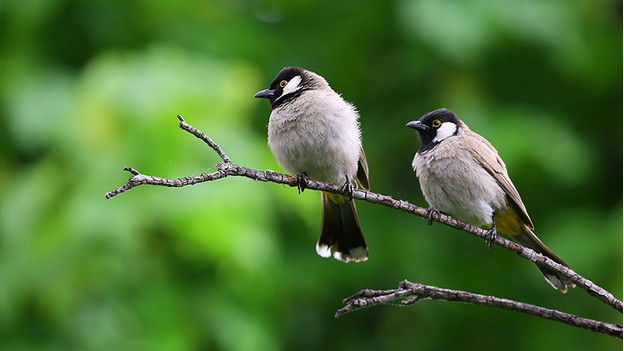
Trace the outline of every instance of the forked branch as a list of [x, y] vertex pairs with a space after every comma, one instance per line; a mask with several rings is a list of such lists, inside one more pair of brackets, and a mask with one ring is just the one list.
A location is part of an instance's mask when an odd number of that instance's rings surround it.
[[[210, 173], [204, 173], [198, 176], [172, 179], [144, 175], [132, 168], [126, 166], [124, 170], [132, 174], [127, 183], [112, 191], [106, 193], [106, 199], [111, 198], [129, 190], [139, 185], [147, 184], [171, 187], [181, 187], [225, 178], [229, 176], [240, 176], [262, 181], [288, 185], [292, 187], [298, 187], [298, 180], [293, 176], [268, 170], [264, 171], [239, 166], [233, 163], [224, 151], [204, 133], [185, 122], [182, 116], [178, 115], [180, 128], [187, 131], [203, 141], [218, 154], [223, 161], [216, 165], [217, 171]], [[526, 259], [543, 267], [548, 267], [559, 272], [591, 295], [622, 313], [623, 303], [610, 293], [567, 267], [563, 266], [540, 254], [528, 248], [497, 235], [493, 243], [509, 250]], [[415, 205], [403, 200], [397, 200], [389, 196], [358, 189], [354, 189], [353, 198], [398, 209], [427, 219], [429, 214], [427, 209]], [[486, 230], [461, 221], [442, 213], [436, 213], [432, 220], [469, 233], [485, 240], [491, 239]], [[372, 301], [380, 301], [391, 298], [395, 299], [404, 296], [416, 296], [413, 283], [404, 282], [399, 290], [389, 290], [389, 295], [374, 296]], [[343, 186], [305, 178], [305, 188], [333, 193], [343, 193]], [[347, 299], [347, 303], [366, 300]], [[619, 337], [622, 338], [622, 329], [618, 325], [619, 329]], [[350, 310], [358, 306], [346, 308], [352, 305], [347, 305], [344, 309]], [[436, 296], [422, 296], [435, 299]], [[491, 300], [499, 298], [486, 297]], [[516, 305], [522, 303], [513, 301]], [[385, 296], [380, 300], [378, 296]], [[397, 293], [402, 296], [395, 296]], [[409, 289], [404, 288], [409, 285]], [[429, 289], [425, 291], [434, 291]]]
[[398, 289], [384, 290], [373, 290], [365, 289], [343, 300], [345, 306], [336, 312], [336, 317], [360, 309], [388, 303], [399, 300], [402, 305], [411, 305], [425, 299], [452, 301], [495, 307], [529, 314], [585, 329], [610, 335], [615, 337], [622, 338], [622, 326], [585, 318], [559, 311], [517, 301], [463, 291], [447, 289], [415, 283], [404, 280], [400, 284]]

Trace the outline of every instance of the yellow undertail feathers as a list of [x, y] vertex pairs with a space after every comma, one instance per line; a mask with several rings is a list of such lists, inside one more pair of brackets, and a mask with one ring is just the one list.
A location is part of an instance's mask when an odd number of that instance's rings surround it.
[[345, 196], [338, 194], [323, 192], [327, 196], [329, 200], [336, 204], [342, 204], [347, 202], [347, 198]]

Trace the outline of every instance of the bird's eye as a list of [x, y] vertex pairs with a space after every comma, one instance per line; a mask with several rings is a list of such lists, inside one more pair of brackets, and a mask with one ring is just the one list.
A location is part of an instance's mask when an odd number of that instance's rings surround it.
[[282, 80], [279, 84], [280, 87], [283, 88], [287, 85], [288, 82], [286, 80]]
[[432, 126], [435, 128], [437, 128], [441, 126], [441, 124], [440, 120], [436, 120], [438, 119], [434, 120], [432, 123]]

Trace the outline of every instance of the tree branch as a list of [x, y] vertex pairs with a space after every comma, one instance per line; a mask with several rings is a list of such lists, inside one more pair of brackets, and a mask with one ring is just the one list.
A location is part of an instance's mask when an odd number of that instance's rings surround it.
[[335, 317], [360, 309], [391, 302], [400, 299], [403, 305], [410, 305], [425, 299], [452, 301], [496, 307], [528, 314], [597, 332], [604, 333], [622, 339], [622, 326], [580, 317], [574, 315], [521, 302], [463, 291], [446, 289], [412, 282], [404, 280], [400, 284], [398, 289], [384, 290], [373, 290], [365, 289], [343, 300], [345, 306], [337, 311]]
[[[211, 173], [203, 173], [199, 176], [170, 179], [144, 175], [132, 168], [126, 166], [124, 170], [132, 174], [127, 183], [116, 189], [106, 193], [106, 198], [109, 199], [140, 185], [146, 184], [173, 187], [180, 187], [222, 179], [229, 176], [240, 176], [257, 180], [298, 187], [298, 180], [292, 176], [268, 170], [264, 171], [234, 165], [224, 151], [205, 134], [194, 127], [185, 122], [182, 116], [178, 115], [180, 128], [187, 131], [203, 141], [219, 155], [223, 161], [216, 165], [218, 171]], [[559, 272], [573, 282], [579, 287], [621, 313], [623, 309], [623, 304], [609, 292], [570, 269], [555, 262], [547, 257], [519, 244], [506, 239], [501, 236], [497, 236], [493, 243], [509, 250], [526, 259], [543, 267], [548, 267]], [[427, 209], [415, 205], [403, 200], [397, 200], [389, 196], [358, 189], [354, 189], [353, 198], [393, 208], [425, 218], [429, 215]], [[432, 220], [469, 233], [485, 240], [491, 239], [486, 230], [461, 221], [442, 213], [436, 213]], [[309, 189], [341, 194], [343, 190], [341, 185], [334, 184], [305, 178], [305, 188]]]

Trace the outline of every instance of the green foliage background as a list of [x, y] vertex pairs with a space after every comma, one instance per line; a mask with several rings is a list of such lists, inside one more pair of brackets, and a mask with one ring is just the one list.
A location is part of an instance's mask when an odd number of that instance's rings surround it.
[[319, 193], [235, 178], [178, 189], [141, 187], [108, 201], [103, 194], [126, 182], [125, 164], [151, 175], [178, 177], [214, 171], [218, 156], [176, 126], [178, 112], [220, 144], [236, 163], [253, 168], [280, 170], [265, 142], [269, 105], [251, 96], [267, 86], [279, 69], [290, 64], [307, 68], [325, 76], [335, 90], [359, 107], [373, 190], [426, 206], [410, 164], [419, 140], [404, 124], [438, 107], [448, 107], [498, 148], [543, 240], [578, 272], [622, 298], [622, 2], [562, 0], [490, 1], [415, 0], [279, 1], [210, 0], [185, 2], [132, 0], [3, 0], [0, 9], [0, 350], [536, 350], [620, 350], [621, 340], [517, 313], [456, 303], [423, 301], [413, 307], [382, 306], [332, 318], [343, 298], [363, 288], [394, 288], [402, 279], [509, 298], [621, 324], [622, 316], [577, 288], [564, 295], [549, 288], [533, 265], [498, 247], [488, 251], [482, 240], [398, 211], [361, 202], [357, 206], [370, 249], [369, 262], [351, 265], [317, 256], [314, 249], [320, 226]]

